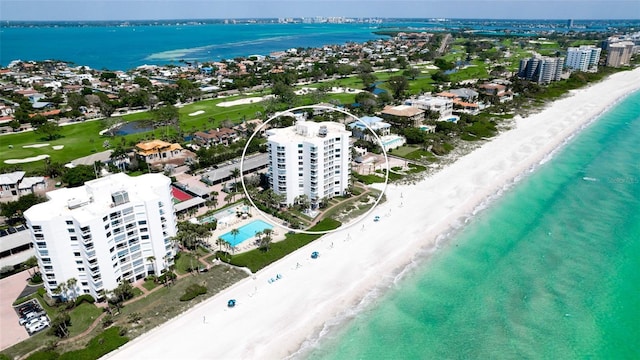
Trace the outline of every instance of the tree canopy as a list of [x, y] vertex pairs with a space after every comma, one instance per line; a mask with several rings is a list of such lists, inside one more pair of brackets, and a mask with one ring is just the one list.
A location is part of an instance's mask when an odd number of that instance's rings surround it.
[[62, 178], [63, 182], [67, 183], [69, 187], [75, 187], [83, 185], [85, 182], [96, 178], [93, 166], [87, 165], [79, 165], [75, 167], [70, 169], [69, 169], [63, 174]]

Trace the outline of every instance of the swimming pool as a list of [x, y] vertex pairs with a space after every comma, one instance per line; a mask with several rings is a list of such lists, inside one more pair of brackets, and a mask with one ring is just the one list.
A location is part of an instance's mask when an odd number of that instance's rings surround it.
[[233, 246], [236, 246], [248, 239], [255, 236], [255, 232], [262, 231], [265, 229], [271, 229], [274, 227], [272, 225], [262, 220], [255, 220], [239, 228], [238, 229], [239, 233], [235, 236], [228, 232], [219, 237], [226, 241]]

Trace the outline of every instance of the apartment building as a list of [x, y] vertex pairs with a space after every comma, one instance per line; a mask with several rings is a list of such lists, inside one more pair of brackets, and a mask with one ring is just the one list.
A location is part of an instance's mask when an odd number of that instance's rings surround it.
[[350, 172], [350, 141], [351, 132], [347, 130], [343, 124], [332, 122], [319, 122], [299, 121], [293, 126], [277, 129], [271, 129], [266, 132], [268, 139], [268, 158], [269, 162], [268, 173], [270, 186], [276, 193], [284, 195], [286, 204], [292, 204], [298, 196], [307, 195], [311, 203], [312, 207], [316, 207], [320, 199], [343, 195], [348, 188]]
[[[33, 206], [24, 213], [29, 228], [44, 282], [44, 286], [49, 295], [66, 298], [88, 293], [97, 299], [102, 297], [101, 291], [114, 289], [122, 281], [132, 281], [139, 280], [151, 274], [161, 274], [171, 265], [175, 254], [175, 246], [170, 239], [176, 234], [176, 219], [174, 213], [169, 178], [161, 174], [147, 174], [135, 177], [120, 173], [87, 182], [82, 187], [58, 189], [47, 193], [48, 201]], [[57, 293], [56, 289], [63, 283], [68, 284], [70, 279], [75, 279], [75, 284], [64, 293]]]
[[601, 49], [593, 46], [583, 45], [579, 47], [568, 47], [565, 65], [568, 68], [575, 71], [592, 72], [597, 72], [597, 68], [600, 57]]
[[518, 76], [542, 84], [547, 84], [553, 81], [557, 81], [561, 79], [564, 63], [564, 57], [548, 57], [537, 56], [527, 59], [521, 59], [519, 69]]
[[631, 41], [620, 41], [608, 45], [607, 52], [606, 66], [615, 67], [626, 66], [630, 65], [632, 55], [635, 44]]

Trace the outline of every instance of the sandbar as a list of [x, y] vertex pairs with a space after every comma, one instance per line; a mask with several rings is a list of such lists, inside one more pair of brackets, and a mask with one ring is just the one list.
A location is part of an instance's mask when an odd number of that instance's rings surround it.
[[[557, 100], [537, 114], [515, 120], [512, 129], [504, 132], [485, 144], [416, 184], [387, 186], [387, 201], [354, 226], [323, 237], [218, 294], [106, 356], [111, 359], [171, 359], [184, 358], [253, 359], [279, 359], [298, 354], [300, 350], [313, 345], [329, 324], [339, 322], [377, 293], [389, 287], [407, 266], [446, 245], [446, 234], [463, 225], [468, 218], [503, 191], [545, 161], [570, 138], [616, 102], [640, 87], [640, 69], [615, 74], [601, 82]], [[226, 307], [228, 299], [236, 299], [237, 305], [233, 308]], [[267, 281], [279, 273], [282, 279], [272, 283]], [[318, 251], [320, 255], [316, 260], [310, 257], [311, 251]], [[374, 216], [380, 216], [380, 221], [373, 221]]]

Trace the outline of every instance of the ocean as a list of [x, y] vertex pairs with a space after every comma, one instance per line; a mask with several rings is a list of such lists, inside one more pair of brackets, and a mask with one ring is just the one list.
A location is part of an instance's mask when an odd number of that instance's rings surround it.
[[637, 139], [640, 135], [640, 92], [636, 92], [609, 110], [545, 162], [475, 216], [430, 258], [422, 259], [389, 289], [323, 331], [323, 336], [298, 354], [301, 358], [322, 359], [640, 359], [640, 196], [640, 150]]
[[47, 26], [0, 27], [0, 64], [6, 66], [11, 60], [45, 60], [50, 59], [70, 61], [78, 65], [84, 65], [97, 69], [120, 70], [124, 71], [146, 64], [164, 65], [168, 64], [181, 65], [181, 61], [214, 61], [252, 55], [268, 55], [272, 52], [301, 47], [321, 47], [325, 45], [343, 44], [349, 41], [362, 42], [383, 37], [372, 33], [377, 29], [370, 24], [249, 24], [155, 25], [143, 24], [123, 26], [88, 25], [84, 26], [61, 26], [56, 24]]
[[[482, 34], [494, 34], [507, 31], [512, 35], [530, 35], [534, 31], [548, 31], [561, 32], [568, 31], [563, 21], [553, 20], [439, 20], [407, 19], [374, 23], [352, 23], [334, 24], [322, 23], [302, 24], [256, 23], [226, 24], [218, 22], [191, 20], [174, 21], [66, 22], [0, 22], [0, 66], [7, 66], [12, 60], [61, 60], [101, 70], [119, 70], [126, 71], [142, 65], [181, 65], [181, 60], [192, 62], [216, 61], [254, 55], [268, 55], [272, 52], [302, 47], [318, 47], [355, 42], [362, 42], [385, 37], [373, 33], [377, 30], [409, 29], [434, 32], [443, 31], [475, 30]], [[576, 21], [577, 26], [571, 31], [606, 31], [617, 26], [638, 26], [639, 21]]]

